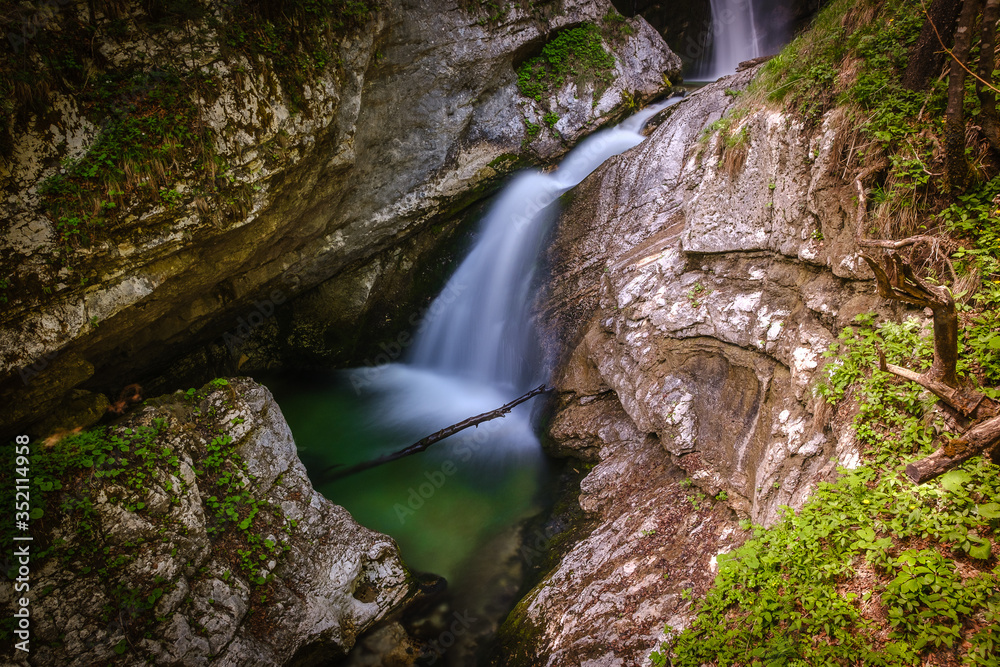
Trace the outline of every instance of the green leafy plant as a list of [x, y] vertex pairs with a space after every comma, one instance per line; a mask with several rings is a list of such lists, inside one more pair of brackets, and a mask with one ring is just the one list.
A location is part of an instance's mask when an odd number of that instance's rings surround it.
[[[878, 346], [890, 362], [920, 367], [931, 360], [930, 335], [913, 319], [900, 324], [876, 322], [872, 315], [860, 315], [831, 349], [826, 382], [818, 391], [834, 403], [854, 397], [859, 407], [853, 426], [864, 449], [864, 464], [854, 470], [842, 470], [839, 481], [823, 483], [800, 511], [784, 510], [781, 522], [767, 529], [755, 528], [751, 539], [731, 553], [719, 556], [719, 574], [689, 629], [665, 642], [653, 657], [654, 664], [688, 665], [717, 664], [840, 664], [915, 665], [929, 651], [970, 642], [964, 665], [990, 665], [985, 648], [995, 646], [997, 635], [989, 624], [968, 631], [970, 619], [1000, 606], [1000, 591], [995, 570], [969, 578], [959, 576], [955, 558], [988, 559], [1000, 520], [1000, 468], [985, 460], [970, 462], [933, 483], [913, 486], [902, 472], [909, 458], [931, 451], [933, 435], [943, 427], [925, 416], [931, 405], [920, 388], [878, 371]], [[864, 597], [848, 592], [863, 566], [874, 571], [876, 579]], [[881, 592], [880, 602], [893, 630], [887, 642], [879, 637], [883, 622], [872, 616], [874, 592]], [[907, 546], [916, 539], [931, 546], [920, 550]]]
[[687, 293], [686, 295], [692, 308], [698, 309], [702, 304], [702, 299], [711, 294], [712, 290], [706, 287], [700, 282], [696, 282]]
[[585, 23], [560, 32], [543, 47], [539, 55], [524, 62], [518, 69], [518, 90], [525, 96], [541, 102], [570, 81], [581, 83], [589, 80], [605, 86], [611, 82], [615, 59], [604, 47], [600, 29], [592, 23]]

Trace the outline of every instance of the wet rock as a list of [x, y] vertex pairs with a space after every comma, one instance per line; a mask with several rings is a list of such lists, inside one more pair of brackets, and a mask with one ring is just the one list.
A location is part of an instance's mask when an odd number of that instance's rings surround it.
[[[109, 431], [124, 438], [131, 430], [161, 423], [159, 435], [144, 447], [179, 459], [175, 469], [165, 462], [137, 491], [114, 476], [94, 484], [92, 509], [86, 520], [96, 526], [107, 555], [92, 561], [78, 525], [68, 518], [46, 520], [44, 534], [35, 534], [35, 544], [58, 544], [54, 554], [33, 564], [32, 590], [41, 592], [32, 600], [32, 665], [85, 665], [113, 661], [117, 664], [202, 664], [243, 665], [318, 664], [346, 654], [360, 634], [400, 607], [410, 593], [412, 582], [393, 539], [357, 525], [346, 511], [315, 492], [299, 459], [288, 427], [267, 389], [247, 379], [235, 379], [223, 386], [209, 386], [194, 400], [181, 394], [154, 401]], [[248, 524], [252, 533], [237, 529], [236, 522], [221, 525], [217, 512], [218, 497], [204, 475], [213, 442], [224, 433], [230, 437], [232, 454], [245, 462], [245, 490], [230, 482], [231, 493], [245, 493], [240, 506], [260, 508]], [[70, 498], [80, 493], [79, 480], [67, 477], [62, 484]], [[58, 498], [49, 494], [47, 512], [55, 516]], [[253, 551], [250, 538], [275, 546]], [[245, 553], [253, 552], [254, 570], [245, 569]], [[14, 605], [9, 586], [3, 592], [5, 607]]]

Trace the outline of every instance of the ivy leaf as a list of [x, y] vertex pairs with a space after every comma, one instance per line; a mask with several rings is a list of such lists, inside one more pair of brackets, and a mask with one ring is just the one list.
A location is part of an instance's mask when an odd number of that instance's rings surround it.
[[43, 508], [37, 508], [32, 509], [29, 515], [29, 519], [38, 519], [42, 517], [44, 513]]
[[987, 347], [992, 350], [1000, 350], [1000, 335], [994, 335], [987, 341]]
[[969, 551], [969, 555], [974, 558], [982, 560], [989, 559], [991, 552], [991, 544], [989, 540], [971, 537], [969, 538], [978, 542], [977, 546], [972, 546]]

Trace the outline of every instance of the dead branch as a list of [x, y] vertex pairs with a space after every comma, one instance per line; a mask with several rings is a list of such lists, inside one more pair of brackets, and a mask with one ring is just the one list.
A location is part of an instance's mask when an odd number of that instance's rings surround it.
[[948, 252], [942, 250], [942, 245], [955, 245], [946, 243], [942, 238], [926, 235], [918, 235], [899, 240], [880, 240], [858, 239], [858, 244], [863, 247], [880, 248], [890, 250], [895, 250], [924, 243], [930, 246], [935, 258], [939, 258], [945, 263], [951, 276], [953, 286], [959, 281]]
[[864, 234], [864, 225], [867, 215], [867, 196], [864, 184], [866, 180], [883, 169], [888, 165], [888, 160], [882, 155], [875, 163], [866, 168], [855, 178], [854, 182], [857, 198], [857, 205], [855, 215], [855, 239], [860, 243]]
[[891, 373], [903, 379], [916, 383], [937, 396], [947, 405], [965, 417], [979, 419], [997, 416], [996, 403], [983, 394], [967, 386], [956, 388], [905, 368], [885, 363], [882, 356], [881, 370]]
[[961, 438], [950, 441], [929, 456], [906, 467], [906, 474], [916, 483], [923, 483], [957, 466], [975, 456], [987, 453], [995, 460], [1000, 459], [1000, 404], [960, 380], [956, 373], [957, 358], [958, 321], [954, 301], [948, 288], [928, 284], [916, 276], [911, 266], [895, 252], [896, 248], [915, 243], [919, 236], [897, 242], [881, 241], [867, 244], [874, 247], [893, 248], [886, 253], [885, 268], [868, 255], [861, 255], [874, 273], [879, 293], [882, 297], [932, 309], [934, 325], [934, 362], [928, 371], [921, 373], [887, 363], [884, 354], [879, 349], [879, 365], [880, 369], [922, 386], [940, 398], [942, 402], [966, 418], [976, 420]]
[[941, 239], [932, 236], [924, 235], [919, 235], [896, 241], [884, 240], [870, 240], [864, 239], [859, 241], [859, 244], [865, 247], [875, 247], [887, 249], [898, 249], [923, 242], [936, 246], [940, 244]]
[[341, 464], [335, 464], [323, 470], [323, 482], [334, 481], [426, 450], [431, 445], [447, 438], [473, 426], [498, 418], [502, 418], [518, 405], [538, 395], [552, 391], [543, 384], [499, 408], [464, 420], [440, 430], [428, 436], [405, 448], [369, 461], [358, 464], [339, 470]]

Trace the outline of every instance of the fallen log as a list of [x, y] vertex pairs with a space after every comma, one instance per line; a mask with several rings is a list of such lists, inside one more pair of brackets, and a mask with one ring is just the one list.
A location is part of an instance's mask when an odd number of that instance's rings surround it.
[[913, 482], [918, 484], [926, 482], [958, 466], [977, 455], [989, 454], [995, 462], [1000, 454], [1000, 417], [995, 417], [975, 424], [962, 437], [948, 442], [928, 457], [910, 464], [905, 469], [906, 474]]
[[538, 395], [552, 390], [543, 384], [508, 403], [494, 410], [474, 416], [440, 430], [423, 438], [415, 443], [395, 452], [345, 468], [341, 469], [341, 464], [335, 464], [323, 470], [321, 474], [323, 483], [343, 478], [423, 451], [433, 444], [447, 438], [473, 426], [498, 418], [502, 418], [518, 405]]
[[952, 387], [927, 376], [896, 365], [886, 363], [880, 349], [880, 370], [891, 373], [903, 379], [916, 383], [937, 396], [947, 405], [963, 416], [972, 419], [982, 419], [1000, 415], [997, 402], [978, 391], [968, 386]]

